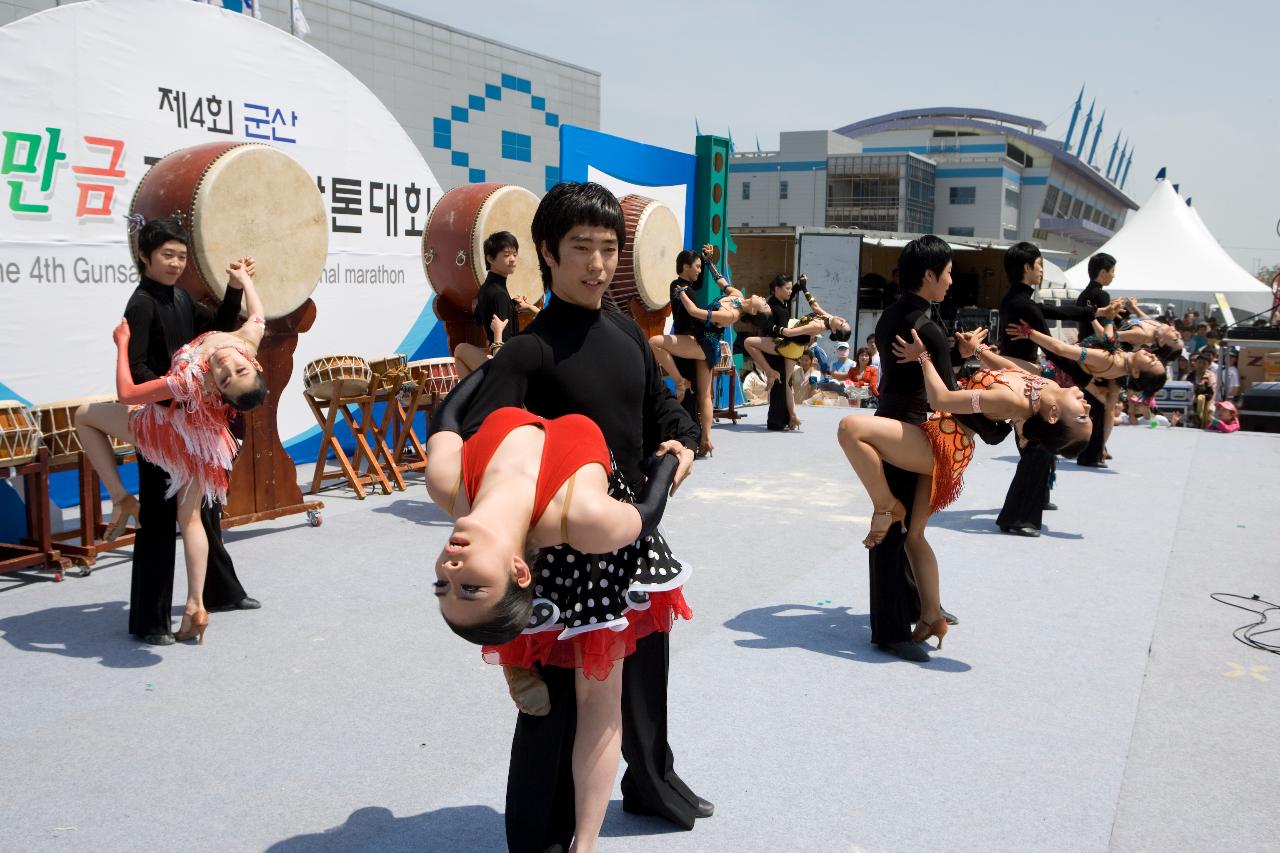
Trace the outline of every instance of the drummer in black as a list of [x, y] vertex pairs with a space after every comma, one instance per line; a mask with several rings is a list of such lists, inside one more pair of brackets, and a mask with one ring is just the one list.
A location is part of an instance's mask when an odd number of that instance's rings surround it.
[[476, 324], [483, 330], [488, 342], [487, 349], [482, 349], [469, 343], [460, 343], [453, 352], [459, 378], [464, 378], [495, 354], [518, 330], [517, 319], [520, 312], [536, 314], [542, 307], [529, 302], [524, 296], [512, 297], [507, 288], [507, 278], [517, 270], [519, 247], [517, 238], [511, 232], [499, 231], [488, 236], [483, 245], [487, 277], [479, 288], [473, 312]]
[[[238, 327], [242, 292], [232, 280], [216, 313], [174, 285], [186, 267], [189, 237], [177, 218], [164, 218], [143, 224], [138, 233], [139, 267], [142, 277], [124, 312], [131, 334], [128, 353], [132, 380], [139, 384], [162, 377], [168, 372], [174, 352], [205, 331], [231, 331]], [[165, 497], [169, 479], [167, 472], [138, 455], [140, 519], [134, 546], [128, 632], [156, 646], [174, 643], [171, 620], [176, 546], [177, 500]], [[208, 610], [257, 609], [261, 604], [246, 594], [223, 543], [220, 504], [200, 509], [209, 547], [204, 599]]]

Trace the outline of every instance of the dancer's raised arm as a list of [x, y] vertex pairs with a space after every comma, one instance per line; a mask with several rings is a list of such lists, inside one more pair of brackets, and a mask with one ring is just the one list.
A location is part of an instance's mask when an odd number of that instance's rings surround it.
[[1095, 375], [1104, 372], [1112, 366], [1112, 360], [1108, 352], [1079, 345], [1069, 344], [1033, 329], [1026, 323], [1009, 325], [1005, 331], [1011, 337], [1021, 339], [1029, 339], [1047, 351], [1066, 359], [1073, 359], [1082, 365], [1086, 372]]
[[117, 347], [117, 363], [116, 376], [117, 398], [120, 403], [127, 405], [140, 405], [151, 402], [172, 399], [174, 395], [168, 384], [166, 377], [155, 378], [139, 384], [134, 383], [130, 367], [129, 348], [131, 336], [130, 327], [127, 319], [123, 318], [113, 332], [113, 338]]

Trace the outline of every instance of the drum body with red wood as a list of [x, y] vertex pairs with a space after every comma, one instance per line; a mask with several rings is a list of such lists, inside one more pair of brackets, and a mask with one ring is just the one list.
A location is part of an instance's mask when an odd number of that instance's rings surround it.
[[676, 216], [666, 204], [633, 193], [620, 199], [626, 227], [626, 242], [620, 253], [616, 271], [604, 298], [620, 311], [630, 311], [632, 299], [639, 299], [644, 310], [661, 311], [669, 306], [670, 283], [677, 273], [676, 260], [683, 247], [683, 235]]
[[[328, 254], [328, 223], [323, 199], [312, 177], [293, 159], [272, 146], [254, 143], [214, 142], [183, 149], [164, 157], [143, 176], [135, 193], [130, 211], [148, 221], [178, 213], [191, 238], [187, 266], [178, 282], [196, 300], [219, 302], [225, 293], [229, 263], [243, 256], [256, 259], [255, 283], [267, 320], [285, 317], [303, 305], [319, 283]], [[131, 235], [131, 248], [137, 253], [137, 231]]]

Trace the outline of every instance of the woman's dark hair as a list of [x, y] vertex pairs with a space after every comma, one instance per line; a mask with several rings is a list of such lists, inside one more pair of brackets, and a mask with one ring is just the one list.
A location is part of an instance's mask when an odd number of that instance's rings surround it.
[[483, 250], [486, 270], [490, 269], [490, 260], [507, 249], [512, 249], [518, 252], [519, 248], [518, 239], [509, 231], [498, 231], [488, 236], [483, 244]]
[[224, 401], [233, 408], [241, 412], [247, 412], [261, 405], [266, 399], [268, 391], [263, 374], [257, 373], [254, 387], [238, 395], [232, 396], [224, 395]]
[[1023, 241], [1012, 245], [1005, 253], [1003, 263], [1005, 271], [1011, 285], [1015, 285], [1023, 283], [1025, 268], [1034, 265], [1036, 259], [1041, 257], [1041, 252], [1034, 244]]
[[841, 342], [846, 342], [852, 337], [852, 329], [851, 325], [843, 330], [832, 329], [829, 333], [830, 339], [838, 343]]
[[617, 248], [620, 254], [626, 245], [625, 219], [617, 198], [603, 186], [592, 182], [561, 182], [548, 191], [541, 201], [532, 219], [531, 232], [537, 253], [544, 287], [550, 289], [552, 284], [551, 271], [540, 250], [544, 244], [554, 261], [560, 262], [559, 250], [561, 241], [573, 227], [585, 225], [613, 230], [617, 237]]
[[903, 248], [899, 258], [900, 284], [904, 290], [914, 293], [920, 291], [926, 271], [931, 271], [937, 276], [941, 276], [947, 265], [953, 261], [953, 253], [948, 243], [937, 236], [929, 234], [912, 240]]
[[514, 579], [510, 579], [506, 590], [501, 599], [494, 605], [489, 621], [477, 625], [463, 626], [452, 623], [446, 617], [445, 622], [456, 634], [472, 643], [480, 645], [500, 645], [516, 638], [529, 626], [533, 610], [533, 584], [521, 588]]
[[1139, 369], [1136, 380], [1139, 393], [1143, 398], [1151, 398], [1165, 386], [1168, 376], [1162, 365]]
[[871, 355], [869, 348], [863, 347], [859, 348], [855, 354], [855, 362], [864, 355], [866, 355], [868, 359], [868, 363], [870, 363]]
[[683, 250], [677, 255], [676, 264], [676, 271], [677, 275], [683, 272], [684, 268], [693, 264], [694, 262], [702, 257], [700, 253], [690, 250]]
[[170, 241], [177, 242], [189, 247], [190, 239], [178, 216], [170, 216], [151, 220], [142, 225], [137, 234], [137, 241], [139, 257], [137, 263], [140, 274], [145, 270], [141, 258], [149, 260], [153, 251]]
[[1163, 364], [1174, 360], [1182, 356], [1183, 350], [1180, 345], [1170, 344], [1152, 348], [1152, 352]]
[[793, 281], [793, 277], [785, 273], [779, 273], [773, 277], [769, 285], [770, 293], [779, 288], [783, 287], [788, 283]]
[[1074, 459], [1082, 453], [1088, 444], [1088, 437], [1081, 439], [1077, 438], [1070, 423], [1060, 419], [1054, 423], [1050, 423], [1039, 414], [1023, 422], [1022, 433], [1026, 439], [1039, 445], [1049, 452], [1057, 454], [1069, 459]]
[[1113, 269], [1116, 264], [1116, 259], [1112, 256], [1106, 253], [1097, 253], [1089, 259], [1088, 266], [1088, 271], [1090, 280], [1095, 280], [1100, 272]]

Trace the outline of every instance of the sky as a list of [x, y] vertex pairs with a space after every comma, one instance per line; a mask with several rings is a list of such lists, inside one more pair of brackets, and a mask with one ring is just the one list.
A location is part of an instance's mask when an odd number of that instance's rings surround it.
[[776, 149], [780, 131], [826, 129], [901, 109], [935, 106], [983, 107], [1039, 119], [1049, 125], [1045, 135], [1062, 140], [1079, 87], [1107, 114], [1097, 160], [1105, 160], [1118, 129], [1137, 146], [1126, 190], [1141, 205], [1162, 165], [1229, 253], [1248, 271], [1280, 264], [1280, 33], [1280, 2], [1226, 1], [1213, 6], [1123, 1], [1042, 4], [913, 2], [767, 2], [705, 3], [666, 1], [590, 3], [579, 0], [513, 0], [465, 4], [432, 0], [379, 0], [431, 20], [602, 73], [602, 131], [648, 143], [691, 152], [697, 120], [704, 132], [731, 133], [738, 149]]

